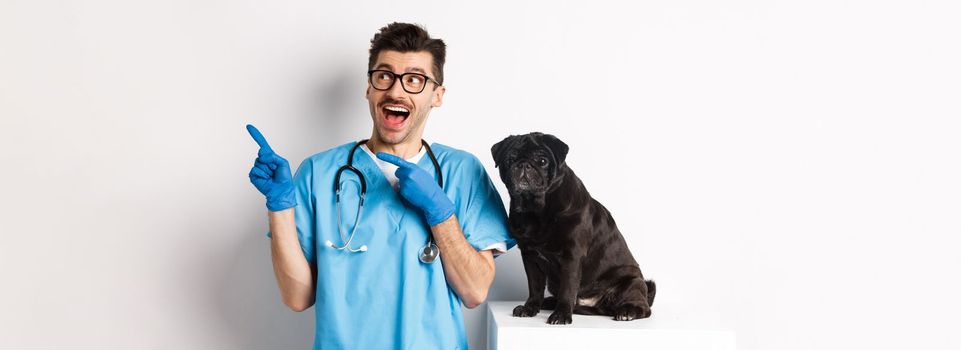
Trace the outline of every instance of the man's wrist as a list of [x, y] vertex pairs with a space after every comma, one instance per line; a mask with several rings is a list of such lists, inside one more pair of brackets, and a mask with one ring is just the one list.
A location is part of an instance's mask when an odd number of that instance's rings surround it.
[[266, 205], [269, 211], [282, 211], [296, 206], [296, 199], [293, 187], [291, 186], [285, 186], [266, 196]]
[[457, 219], [455, 214], [451, 214], [448, 218], [438, 223], [430, 226], [433, 233], [437, 233], [442, 232], [446, 233], [447, 232], [452, 231], [453, 228], [457, 226]]
[[428, 223], [432, 226], [442, 223], [450, 219], [454, 214], [453, 207], [444, 211], [440, 211], [439, 213], [435, 213], [428, 219]]
[[271, 210], [268, 210], [268, 218], [271, 220], [281, 219], [286, 218], [293, 215], [294, 213], [294, 207], [284, 209], [275, 211]]

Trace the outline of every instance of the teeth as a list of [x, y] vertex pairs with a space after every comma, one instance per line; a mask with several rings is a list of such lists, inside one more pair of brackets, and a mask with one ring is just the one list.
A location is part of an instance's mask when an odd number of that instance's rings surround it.
[[409, 113], [409, 110], [405, 108], [401, 107], [393, 106], [387, 106], [384, 108], [391, 111], [398, 112]]

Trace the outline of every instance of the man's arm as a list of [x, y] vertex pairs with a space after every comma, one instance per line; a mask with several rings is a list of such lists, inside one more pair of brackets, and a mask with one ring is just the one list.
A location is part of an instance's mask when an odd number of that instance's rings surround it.
[[495, 275], [495, 265], [493, 256], [490, 250], [477, 251], [468, 243], [455, 214], [450, 217], [444, 221], [431, 227], [433, 235], [440, 251], [440, 256], [447, 281], [464, 302], [467, 307], [472, 309], [478, 306], [486, 300], [487, 294]]
[[303, 311], [312, 306], [314, 302], [314, 283], [315, 273], [306, 259], [299, 243], [295, 222], [294, 207], [279, 211], [268, 211], [269, 223], [271, 234], [271, 252], [273, 267], [284, 304], [293, 310], [299, 312]]
[[250, 123], [246, 127], [253, 140], [260, 146], [257, 159], [249, 174], [250, 182], [266, 197], [271, 240], [271, 252], [274, 271], [284, 304], [298, 312], [305, 310], [313, 304], [315, 272], [309, 264], [299, 243], [298, 233], [295, 221], [294, 207], [298, 204], [288, 161], [275, 153], [261, 132]]

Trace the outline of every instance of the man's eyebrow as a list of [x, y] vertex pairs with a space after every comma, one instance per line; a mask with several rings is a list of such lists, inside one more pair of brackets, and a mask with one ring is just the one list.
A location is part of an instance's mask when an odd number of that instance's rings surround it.
[[[374, 67], [374, 70], [387, 69], [385, 70], [393, 71], [393, 67], [390, 65], [386, 63], [381, 63]], [[420, 73], [426, 75], [427, 75], [427, 71], [419, 67], [413, 67], [405, 69], [408, 72], [413, 72]]]

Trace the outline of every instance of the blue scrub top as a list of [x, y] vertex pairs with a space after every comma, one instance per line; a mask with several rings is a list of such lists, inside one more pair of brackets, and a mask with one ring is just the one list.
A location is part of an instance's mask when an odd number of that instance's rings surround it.
[[[318, 271], [314, 309], [316, 317], [314, 349], [468, 349], [468, 344], [461, 310], [462, 302], [445, 280], [443, 252], [432, 265], [419, 262], [419, 253], [428, 241], [429, 226], [418, 209], [407, 204], [391, 186], [373, 160], [360, 148], [355, 152], [352, 164], [366, 176], [367, 191], [362, 214], [351, 246], [354, 250], [366, 244], [369, 251], [354, 253], [327, 247], [324, 242], [329, 240], [339, 247], [344, 244], [337, 227], [334, 181], [336, 170], [346, 164], [350, 150], [356, 141], [311, 156], [300, 165], [294, 177], [297, 199], [295, 218], [300, 243], [306, 258]], [[443, 190], [455, 205], [455, 214], [468, 241], [477, 251], [503, 241], [509, 249], [516, 244], [508, 235], [505, 209], [499, 195], [480, 161], [469, 153], [436, 143], [430, 145], [440, 165], [444, 180]], [[350, 234], [357, 213], [360, 185], [358, 176], [346, 170], [341, 176], [341, 218], [346, 235]], [[417, 165], [433, 176], [436, 170], [426, 154]]]

